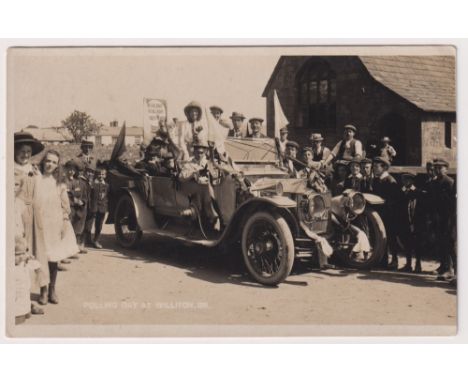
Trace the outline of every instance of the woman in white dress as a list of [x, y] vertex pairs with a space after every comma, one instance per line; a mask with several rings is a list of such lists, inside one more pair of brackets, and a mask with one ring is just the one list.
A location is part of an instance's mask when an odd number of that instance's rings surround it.
[[50, 276], [50, 280], [48, 292], [48, 301], [57, 305], [58, 300], [55, 288], [58, 270], [58, 262], [79, 252], [74, 233], [69, 217], [71, 212], [66, 186], [62, 180], [60, 172], [60, 154], [54, 150], [48, 150], [44, 156], [39, 167], [41, 172], [41, 176], [37, 177], [36, 182], [33, 204], [34, 214], [34, 221], [37, 244], [37, 252], [47, 257]]

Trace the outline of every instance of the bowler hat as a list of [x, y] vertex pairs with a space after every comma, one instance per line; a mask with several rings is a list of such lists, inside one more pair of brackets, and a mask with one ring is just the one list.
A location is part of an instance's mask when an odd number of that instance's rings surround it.
[[245, 118], [245, 117], [242, 113], [236, 112], [232, 112], [232, 115], [228, 118], [233, 119], [239, 119], [244, 120]]
[[261, 124], [264, 120], [262, 118], [256, 117], [252, 117], [254, 118], [250, 118], [249, 121], [251, 123], [256, 122], [254, 121], [259, 121]]
[[192, 109], [198, 109], [199, 113], [199, 118], [201, 118], [202, 114], [202, 109], [200, 104], [196, 101], [191, 101], [190, 103], [185, 106], [184, 111], [185, 115], [188, 116], [189, 110]]
[[33, 137], [33, 135], [29, 133], [23, 132], [19, 132], [14, 134], [14, 142], [15, 148], [19, 146], [19, 145], [26, 144], [30, 146], [32, 150], [32, 155], [36, 155], [42, 151], [43, 151], [44, 147], [44, 146], [40, 141]]
[[312, 133], [310, 136], [310, 141], [314, 142], [323, 141], [324, 139], [320, 133]]
[[353, 125], [352, 124], [348, 124], [344, 126], [345, 131], [347, 129], [351, 130], [355, 132], [357, 132], [357, 128]]
[[381, 163], [387, 166], [388, 167], [390, 167], [391, 163], [385, 158], [380, 156], [376, 157], [373, 160], [374, 163]]
[[220, 107], [216, 105], [212, 105], [211, 107], [210, 105], [210, 110], [212, 111], [216, 111], [214, 110], [221, 112], [219, 113], [223, 113], [223, 109]]

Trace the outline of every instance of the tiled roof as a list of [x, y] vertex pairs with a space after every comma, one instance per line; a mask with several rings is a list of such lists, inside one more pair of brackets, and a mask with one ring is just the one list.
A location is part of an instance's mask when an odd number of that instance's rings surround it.
[[455, 56], [358, 56], [373, 78], [388, 88], [423, 110], [430, 111], [455, 112], [456, 108], [455, 67]]
[[[456, 112], [455, 61], [455, 56], [420, 56], [358, 56], [369, 73], [375, 80], [413, 104], [425, 111]], [[305, 57], [295, 57], [281, 56], [262, 94], [265, 98], [277, 74], [281, 69], [284, 60], [301, 60]]]

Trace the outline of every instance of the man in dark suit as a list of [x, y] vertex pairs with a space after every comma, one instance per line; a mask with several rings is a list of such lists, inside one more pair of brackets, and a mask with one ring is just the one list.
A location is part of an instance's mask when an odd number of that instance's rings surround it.
[[243, 122], [245, 118], [245, 116], [241, 113], [237, 112], [233, 112], [230, 118], [232, 121], [232, 128], [229, 130], [228, 137], [239, 138], [243, 138], [245, 134], [244, 135], [243, 128]]
[[[396, 181], [389, 173], [390, 163], [386, 158], [376, 157], [373, 161], [373, 171], [374, 175], [373, 182], [373, 193], [381, 197], [385, 200], [385, 203], [379, 210], [386, 228], [388, 240], [388, 245], [387, 252], [382, 261], [382, 266], [389, 269], [398, 269], [398, 263], [397, 251], [398, 247], [396, 239], [398, 233], [397, 207], [401, 198], [401, 191]], [[392, 259], [390, 263], [388, 262], [391, 255]]]
[[434, 216], [435, 222], [434, 226], [436, 235], [436, 244], [438, 255], [440, 256], [439, 279], [451, 281], [455, 276], [456, 264], [456, 257], [454, 245], [456, 233], [456, 189], [454, 180], [447, 175], [448, 166], [448, 162], [442, 159], [436, 159], [434, 162], [435, 178], [433, 181], [432, 188], [434, 207]]
[[415, 182], [416, 173], [411, 172], [402, 173], [402, 198], [399, 212], [401, 228], [400, 231], [400, 237], [404, 245], [406, 252], [406, 265], [399, 271], [408, 272], [412, 272], [412, 258], [414, 253], [416, 260], [414, 271], [416, 273], [422, 273], [421, 260], [421, 256], [424, 250], [423, 241], [424, 226], [425, 222], [424, 205], [424, 196], [420, 189], [416, 187]]
[[107, 170], [103, 167], [98, 167], [96, 171], [96, 175], [91, 190], [90, 211], [94, 216], [95, 229], [95, 233], [93, 243], [95, 248], [101, 249], [103, 247], [99, 242], [99, 240], [103, 225], [105, 216], [108, 210], [108, 198], [109, 186], [106, 181]]

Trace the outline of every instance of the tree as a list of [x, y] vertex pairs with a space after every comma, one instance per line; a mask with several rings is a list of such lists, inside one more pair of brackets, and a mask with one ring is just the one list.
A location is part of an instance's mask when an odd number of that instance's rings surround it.
[[62, 122], [62, 127], [66, 129], [70, 132], [73, 137], [75, 142], [79, 144], [83, 138], [96, 132], [102, 125], [94, 120], [92, 117], [85, 112], [75, 110], [64, 120]]

